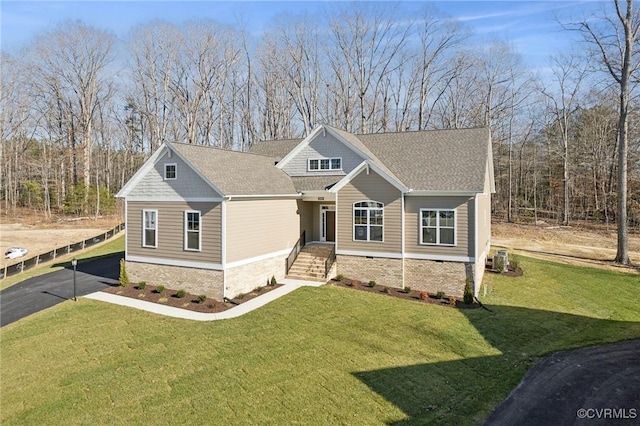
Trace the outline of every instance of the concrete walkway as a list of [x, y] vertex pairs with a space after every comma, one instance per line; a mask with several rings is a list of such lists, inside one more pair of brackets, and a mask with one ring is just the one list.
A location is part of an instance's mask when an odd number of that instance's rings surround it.
[[186, 319], [198, 321], [211, 321], [235, 318], [261, 307], [272, 301], [277, 299], [301, 287], [308, 286], [317, 287], [326, 284], [322, 282], [297, 280], [285, 278], [279, 282], [282, 286], [225, 311], [218, 313], [203, 313], [159, 304], [103, 292], [97, 292], [86, 295], [85, 298], [116, 304], [146, 311], [170, 317]]

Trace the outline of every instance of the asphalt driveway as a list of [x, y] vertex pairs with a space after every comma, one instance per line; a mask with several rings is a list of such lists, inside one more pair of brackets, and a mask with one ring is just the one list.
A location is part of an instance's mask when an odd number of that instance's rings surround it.
[[[73, 269], [72, 267], [29, 279], [0, 291], [0, 326], [4, 326], [39, 311], [73, 298]], [[98, 291], [110, 285], [118, 284], [119, 262], [123, 256], [123, 252], [114, 255], [95, 259], [78, 264], [76, 275], [76, 293], [78, 297]]]
[[555, 353], [544, 358], [526, 374], [523, 380], [509, 396], [486, 420], [485, 425], [590, 425], [640, 425], [640, 340], [630, 340], [622, 342]]

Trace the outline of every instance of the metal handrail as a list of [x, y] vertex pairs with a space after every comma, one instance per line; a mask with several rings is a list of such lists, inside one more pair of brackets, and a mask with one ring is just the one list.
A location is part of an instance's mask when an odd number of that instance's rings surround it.
[[303, 230], [301, 236], [294, 246], [292, 250], [288, 256], [286, 260], [286, 265], [285, 274], [289, 274], [288, 273], [291, 267], [295, 261], [301, 249], [306, 243], [306, 231]]
[[325, 261], [325, 278], [327, 278], [329, 274], [331, 268], [334, 262], [335, 262], [336, 254], [335, 244], [334, 244], [331, 251], [329, 256]]

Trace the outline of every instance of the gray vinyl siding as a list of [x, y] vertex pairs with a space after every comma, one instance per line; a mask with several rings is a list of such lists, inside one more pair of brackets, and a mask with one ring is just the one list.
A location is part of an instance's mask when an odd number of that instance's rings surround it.
[[[406, 196], [405, 201], [405, 251], [408, 255], [415, 254], [429, 255], [474, 257], [474, 227], [473, 223], [474, 197], [454, 197], [436, 196], [422, 197]], [[456, 209], [456, 227], [455, 231], [456, 239], [456, 246], [420, 245], [420, 209]]]
[[236, 200], [228, 201], [226, 205], [226, 242], [227, 246], [226, 257], [227, 263], [234, 262], [269, 254], [292, 248], [300, 237], [300, 218], [297, 212], [297, 199], [279, 199], [277, 200]]
[[[205, 197], [216, 198], [220, 197], [194, 170], [180, 159], [177, 155], [173, 154], [170, 159], [166, 152], [147, 173], [141, 179], [128, 195], [132, 197], [141, 196], [150, 198], [159, 197], [203, 198]], [[176, 180], [164, 180], [164, 165], [170, 163], [176, 164]]]
[[[337, 250], [343, 250], [369, 252], [401, 253], [401, 231], [402, 193], [383, 178], [371, 170], [368, 175], [366, 171], [361, 172], [338, 192], [337, 199], [337, 211], [336, 215], [337, 227]], [[383, 228], [383, 242], [373, 241], [355, 241], [353, 237], [353, 204], [362, 201], [377, 201], [384, 204]]]
[[[138, 256], [198, 262], [205, 262], [217, 264], [221, 264], [221, 203], [201, 202], [127, 202], [127, 256]], [[190, 251], [184, 250], [184, 215], [186, 210], [201, 211], [201, 251]], [[142, 210], [157, 210], [157, 248], [142, 247]]]
[[[343, 175], [347, 174], [363, 161], [359, 155], [328, 133], [324, 135], [320, 134], [313, 139], [310, 144], [304, 148], [293, 158], [287, 163], [283, 169], [289, 176], [314, 176]], [[342, 171], [333, 170], [329, 171], [308, 171], [308, 159], [315, 159], [318, 158], [342, 158]]]

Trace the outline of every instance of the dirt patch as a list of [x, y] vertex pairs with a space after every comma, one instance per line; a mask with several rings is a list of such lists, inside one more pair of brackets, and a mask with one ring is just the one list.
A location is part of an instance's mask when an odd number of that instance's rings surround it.
[[617, 236], [615, 228], [590, 224], [578, 224], [568, 227], [554, 226], [543, 222], [536, 225], [530, 225], [507, 223], [492, 223], [492, 246], [497, 247], [503, 247], [508, 249], [512, 252], [519, 253], [532, 257], [580, 266], [587, 266], [619, 271], [640, 273], [638, 266], [640, 262], [640, 234], [634, 233], [629, 235], [629, 244], [630, 258], [636, 267], [624, 267], [613, 263], [616, 254]]
[[[40, 223], [36, 222], [28, 223], [0, 223], [0, 254], [4, 255], [7, 248], [14, 246], [27, 248], [28, 252], [25, 258], [71, 244], [75, 243], [103, 234], [114, 227], [119, 223], [117, 218], [93, 220], [81, 220], [63, 221], [55, 223]], [[1, 260], [0, 265], [16, 263], [16, 260]]]
[[115, 286], [104, 288], [103, 292], [173, 307], [204, 313], [215, 313], [222, 312], [255, 298], [281, 286], [279, 284], [262, 287], [239, 297], [225, 301], [220, 301], [208, 297], [200, 299], [198, 295], [184, 292], [183, 297], [178, 297], [178, 290], [166, 289], [159, 293], [157, 286], [147, 285], [142, 288], [135, 284], [131, 284], [125, 287]]

